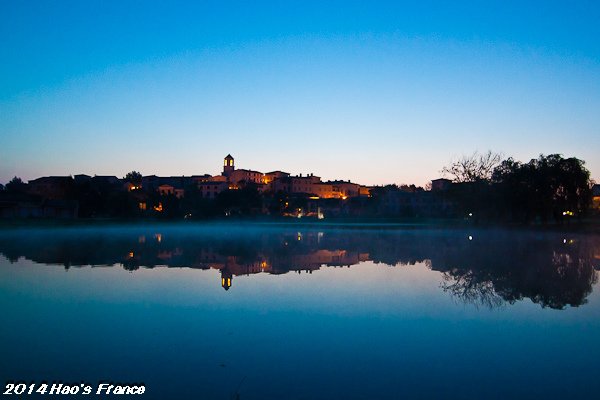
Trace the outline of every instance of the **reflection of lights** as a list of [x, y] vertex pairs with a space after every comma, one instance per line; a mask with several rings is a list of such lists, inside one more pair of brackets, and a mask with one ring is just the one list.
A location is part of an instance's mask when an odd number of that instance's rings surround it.
[[563, 243], [566, 244], [567, 243], [567, 239], [563, 239]]
[[317, 196], [312, 196], [308, 198], [314, 200], [316, 200], [320, 198]]
[[158, 233], [154, 235], [154, 237], [158, 243], [161, 243], [162, 239], [162, 234]]
[[471, 217], [473, 216], [473, 213], [469, 213], [468, 216]]
[[302, 240], [302, 235], [299, 231], [297, 235], [297, 240], [300, 241]]
[[146, 239], [145, 235], [141, 235], [143, 236], [139, 236], [138, 239], [138, 243], [145, 243]]
[[474, 240], [473, 239], [473, 238], [470, 234], [468, 237], [469, 242], [470, 241]]
[[347, 196], [342, 196], [342, 199], [345, 200], [347, 199]]
[[565, 211], [561, 214], [564, 216], [574, 216], [574, 212], [570, 211]]

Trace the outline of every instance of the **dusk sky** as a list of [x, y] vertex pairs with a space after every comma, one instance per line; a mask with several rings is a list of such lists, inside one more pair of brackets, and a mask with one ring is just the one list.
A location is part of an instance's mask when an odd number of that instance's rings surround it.
[[327, 179], [350, 179], [361, 184], [408, 183], [422, 185], [439, 176], [441, 168], [459, 155], [490, 150], [525, 161], [543, 154], [557, 153], [584, 159], [594, 179], [600, 180], [600, 4], [594, 1], [484, 2], [363, 2], [255, 1], [233, 2], [18, 1], [0, 0], [0, 183], [6, 183], [15, 175], [27, 180], [46, 175], [94, 174], [123, 176], [131, 170], [160, 175], [220, 174], [224, 155], [233, 154], [237, 167], [262, 171], [283, 170], [293, 174], [313, 173]]

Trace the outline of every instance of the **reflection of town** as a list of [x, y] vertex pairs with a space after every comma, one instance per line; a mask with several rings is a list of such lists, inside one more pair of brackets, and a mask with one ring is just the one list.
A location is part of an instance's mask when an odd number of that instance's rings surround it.
[[0, 252], [12, 262], [24, 257], [37, 263], [62, 265], [66, 268], [82, 266], [106, 266], [121, 265], [129, 271], [160, 266], [220, 270], [222, 288], [229, 290], [236, 276], [261, 273], [284, 274], [289, 272], [310, 273], [325, 267], [348, 267], [367, 261], [393, 266], [411, 265], [423, 263], [432, 270], [442, 272], [442, 288], [464, 302], [494, 306], [527, 298], [546, 307], [559, 308], [584, 304], [597, 278], [596, 269], [600, 268], [600, 236], [565, 237], [553, 234], [539, 235], [509, 232], [484, 232], [472, 233], [416, 230], [399, 232], [392, 230], [296, 231], [261, 229], [219, 229], [214, 231], [202, 230], [190, 233], [185, 230], [167, 229], [148, 231], [119, 230], [80, 232], [76, 234], [22, 233], [3, 234], [0, 244]]

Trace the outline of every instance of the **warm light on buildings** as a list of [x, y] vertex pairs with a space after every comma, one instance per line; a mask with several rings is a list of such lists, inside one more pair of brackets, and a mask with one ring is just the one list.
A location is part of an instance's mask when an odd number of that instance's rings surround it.
[[138, 185], [130, 183], [128, 183], [127, 182], [126, 187], [129, 192], [137, 190], [141, 190], [142, 189], [142, 185]]
[[158, 205], [153, 207], [154, 210], [158, 212], [162, 212], [163, 211], [163, 207], [161, 202], [160, 201]]

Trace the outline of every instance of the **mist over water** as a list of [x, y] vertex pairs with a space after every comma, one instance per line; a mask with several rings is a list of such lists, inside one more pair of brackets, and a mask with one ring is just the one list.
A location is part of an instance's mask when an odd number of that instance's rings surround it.
[[5, 316], [0, 332], [0, 379], [73, 382], [105, 380], [146, 383], [146, 398], [174, 398], [257, 399], [447, 397], [461, 398], [584, 397], [600, 389], [594, 377], [600, 365], [600, 300], [597, 294], [597, 271], [600, 267], [600, 236], [494, 230], [386, 229], [364, 226], [341, 229], [310, 226], [232, 225], [151, 226], [0, 230], [0, 305]]

